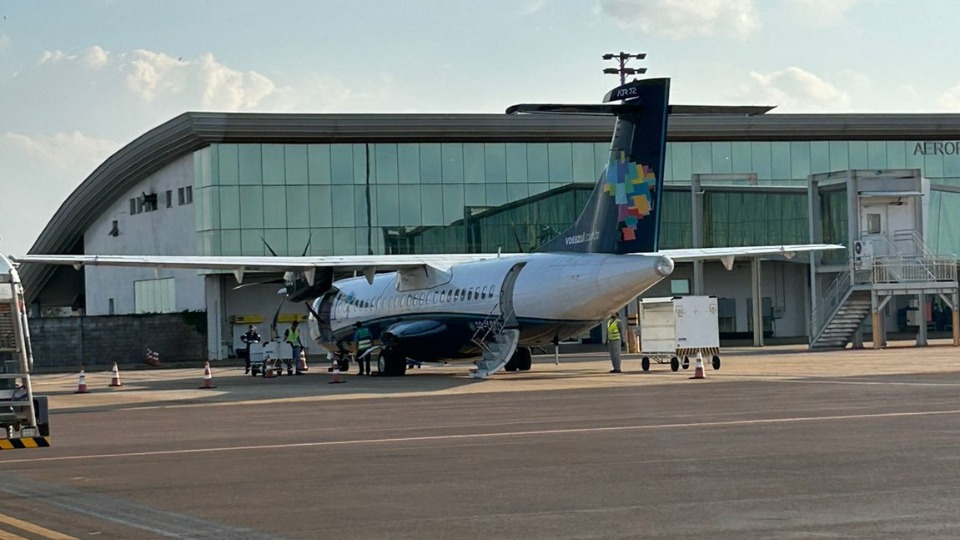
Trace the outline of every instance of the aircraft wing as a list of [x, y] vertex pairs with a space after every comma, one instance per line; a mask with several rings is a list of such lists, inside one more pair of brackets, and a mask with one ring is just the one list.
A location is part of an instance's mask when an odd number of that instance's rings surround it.
[[15, 262], [81, 266], [106, 266], [168, 268], [230, 271], [241, 277], [244, 272], [283, 271], [305, 272], [317, 268], [332, 268], [339, 271], [360, 271], [367, 273], [378, 271], [410, 270], [420, 268], [431, 268], [445, 271], [455, 264], [498, 257], [497, 254], [413, 255], [306, 256], [175, 256], [121, 255], [31, 255], [14, 257]]
[[833, 244], [802, 244], [798, 245], [758, 246], [714, 248], [695, 248], [659, 250], [656, 254], [666, 256], [677, 262], [685, 262], [701, 260], [720, 260], [728, 270], [732, 267], [733, 262], [736, 257], [782, 256], [788, 259], [793, 258], [797, 253], [844, 249], [845, 246]]

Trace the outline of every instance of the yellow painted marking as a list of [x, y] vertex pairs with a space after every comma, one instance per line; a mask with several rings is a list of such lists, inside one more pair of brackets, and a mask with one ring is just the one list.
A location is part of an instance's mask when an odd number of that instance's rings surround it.
[[29, 540], [24, 537], [15, 534], [0, 530], [0, 540]]
[[[24, 521], [2, 514], [0, 514], [0, 522], [45, 538], [52, 540], [78, 540], [74, 537], [70, 536]], [[14, 535], [12, 538], [21, 538]]]

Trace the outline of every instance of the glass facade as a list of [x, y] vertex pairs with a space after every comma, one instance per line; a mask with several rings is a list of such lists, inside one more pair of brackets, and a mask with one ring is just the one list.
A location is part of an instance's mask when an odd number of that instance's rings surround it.
[[[213, 144], [194, 153], [198, 251], [201, 255], [270, 255], [262, 239], [279, 255], [328, 255], [514, 251], [532, 249], [569, 225], [579, 212], [607, 158], [608, 143], [445, 143], [311, 144]], [[755, 174], [758, 186], [805, 187], [809, 174], [849, 169], [919, 168], [932, 183], [960, 187], [960, 155], [918, 151], [921, 143], [906, 141], [755, 141], [747, 142], [671, 142], [667, 146], [661, 244], [664, 248], [691, 246], [689, 191], [684, 190], [693, 174]], [[707, 190], [703, 203], [706, 247], [808, 242], [806, 193], [727, 192]], [[934, 191], [929, 204], [929, 243], [944, 253], [960, 253], [960, 193]], [[845, 198], [825, 199], [821, 210], [825, 219], [844, 224]], [[828, 226], [824, 227], [825, 241], [845, 242], [846, 229]]]

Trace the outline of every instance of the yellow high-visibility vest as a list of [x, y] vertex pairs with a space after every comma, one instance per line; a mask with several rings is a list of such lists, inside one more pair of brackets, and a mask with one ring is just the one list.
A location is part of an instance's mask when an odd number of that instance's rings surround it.
[[609, 341], [620, 340], [621, 336], [619, 326], [619, 321], [615, 319], [611, 319], [608, 323], [607, 328]]

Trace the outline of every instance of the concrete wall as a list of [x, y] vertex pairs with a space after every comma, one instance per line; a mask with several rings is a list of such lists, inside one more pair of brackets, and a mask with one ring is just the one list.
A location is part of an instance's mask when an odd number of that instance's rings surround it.
[[35, 368], [95, 366], [109, 366], [114, 362], [121, 364], [142, 364], [148, 348], [159, 352], [161, 362], [199, 361], [206, 359], [206, 314], [201, 312], [166, 314], [48, 318], [38, 318], [29, 320]]
[[[165, 167], [125, 193], [84, 232], [84, 249], [86, 254], [139, 255], [195, 255], [196, 225], [196, 208], [194, 204], [178, 205], [178, 189], [194, 185], [194, 157], [188, 154]], [[85, 268], [86, 315], [109, 315], [110, 298], [114, 301], [114, 314], [129, 314], [135, 312], [134, 297], [134, 281], [170, 277], [176, 278], [176, 311], [205, 310], [203, 279], [196, 271], [163, 269], [158, 272], [149, 268], [114, 268], [89, 266]], [[129, 199], [139, 196], [144, 192], [158, 194], [158, 210], [131, 215]], [[165, 192], [172, 190], [172, 208], [166, 208]], [[118, 221], [119, 236], [109, 235], [114, 220]]]

